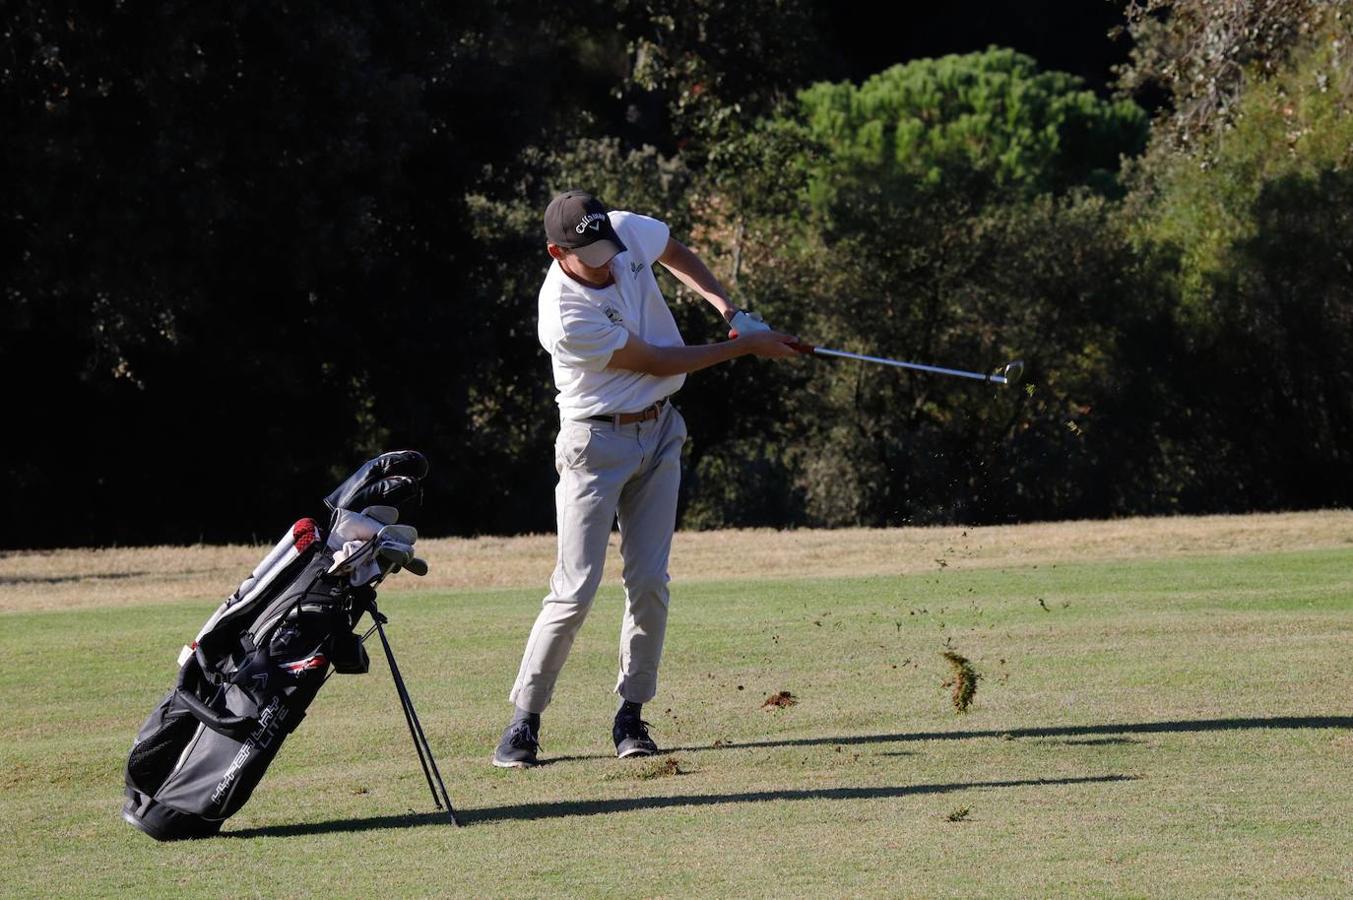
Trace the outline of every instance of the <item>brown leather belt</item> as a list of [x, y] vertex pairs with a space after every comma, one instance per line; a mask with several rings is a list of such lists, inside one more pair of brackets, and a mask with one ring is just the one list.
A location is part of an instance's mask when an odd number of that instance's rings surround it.
[[617, 426], [632, 424], [639, 422], [657, 419], [667, 401], [663, 398], [641, 411], [629, 413], [619, 413], [611, 415], [601, 415], [588, 417], [588, 421], [595, 421], [613, 424]]

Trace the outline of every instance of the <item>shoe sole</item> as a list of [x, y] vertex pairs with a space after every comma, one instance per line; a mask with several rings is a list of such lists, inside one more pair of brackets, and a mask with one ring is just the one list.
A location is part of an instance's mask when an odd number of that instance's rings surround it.
[[651, 756], [656, 755], [659, 751], [642, 748], [633, 748], [622, 753], [617, 750], [617, 757], [622, 759], [637, 756]]
[[491, 760], [492, 765], [499, 768], [530, 768], [539, 765], [539, 762], [519, 761], [501, 761], [496, 757], [492, 757]]

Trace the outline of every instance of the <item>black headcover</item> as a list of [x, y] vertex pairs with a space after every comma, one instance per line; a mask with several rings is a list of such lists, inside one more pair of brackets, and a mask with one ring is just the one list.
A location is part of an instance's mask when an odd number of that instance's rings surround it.
[[412, 450], [389, 451], [365, 463], [326, 498], [324, 502], [331, 510], [346, 509], [360, 512], [364, 508], [376, 505], [394, 506], [401, 511], [401, 518], [407, 510], [418, 508], [421, 503], [421, 481], [429, 471], [428, 461], [422, 453]]

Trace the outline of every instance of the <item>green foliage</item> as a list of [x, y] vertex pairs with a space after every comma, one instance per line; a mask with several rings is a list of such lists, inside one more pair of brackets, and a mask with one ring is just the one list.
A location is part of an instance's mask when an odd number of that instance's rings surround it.
[[1291, 65], [1268, 77], [1256, 76], [1244, 95], [1231, 102], [1230, 123], [1203, 145], [1189, 150], [1160, 146], [1136, 176], [1142, 240], [1171, 246], [1180, 258], [1180, 286], [1189, 313], [1205, 322], [1209, 317], [1211, 282], [1226, 271], [1232, 246], [1255, 237], [1258, 225], [1254, 213], [1260, 197], [1274, 183], [1288, 178], [1309, 179], [1353, 166], [1353, 72], [1340, 57], [1353, 40], [1353, 17], [1345, 17], [1299, 48]]
[[[838, 526], [1193, 511], [1347, 502], [1353, 462], [1346, 450], [1353, 427], [1346, 359], [1353, 348], [1348, 249], [1349, 71], [1339, 59], [1351, 36], [1335, 27], [1268, 55], [1271, 71], [1234, 98], [1230, 121], [1206, 156], [1158, 147], [1131, 170], [1134, 193], [1126, 205], [1096, 193], [1083, 167], [1079, 189], [1058, 147], [1028, 139], [1049, 130], [996, 128], [984, 90], [999, 98], [1003, 80], [973, 73], [1032, 70], [1025, 59], [1003, 52], [898, 66], [861, 86], [821, 84], [801, 94], [802, 164], [786, 167], [812, 214], [788, 216], [789, 202], [749, 218], [744, 232], [765, 250], [743, 255], [742, 294], [774, 323], [825, 346], [969, 369], [990, 369], [1016, 356], [1029, 357], [1028, 382], [1019, 393], [835, 360], [758, 373], [759, 408], [701, 454], [691, 524], [748, 524], [751, 503], [768, 522]], [[1282, 423], [1280, 432], [1258, 442], [1254, 421]], [[800, 517], [785, 518], [785, 497], [803, 503]], [[1065, 77], [1050, 73], [1040, 84], [1066, 85]], [[1079, 114], [1096, 107], [1088, 102], [1065, 107]]]
[[[1127, 27], [1134, 41], [1130, 60], [1119, 72], [1120, 87], [1127, 92], [1153, 87], [1164, 91], [1170, 100], [1153, 129], [1152, 142], [1158, 147], [1205, 156], [1218, 132], [1235, 122], [1237, 104], [1255, 81], [1290, 70], [1291, 56], [1307, 47], [1310, 36], [1347, 22], [1349, 14], [1345, 3], [1314, 0], [1129, 0], [1126, 7]], [[1344, 66], [1353, 61], [1353, 48], [1345, 41], [1333, 48]]]
[[[1252, 507], [1275, 508], [1347, 502], [1353, 467], [1347, 448], [1353, 431], [1350, 376], [1344, 362], [1353, 350], [1353, 257], [1349, 244], [1350, 165], [1353, 161], [1353, 82], [1349, 58], [1353, 18], [1336, 7], [1295, 1], [1234, 8], [1218, 21], [1200, 16], [1216, 4], [1173, 3], [1171, 17], [1157, 27], [1173, 38], [1150, 43], [1152, 67], [1138, 68], [1174, 87], [1176, 106], [1159, 122], [1152, 149], [1131, 174], [1134, 190], [1124, 213], [1139, 248], [1175, 262], [1158, 277], [1162, 292], [1179, 298], [1159, 346], [1173, 347], [1150, 388], [1159, 411], [1154, 417], [1162, 461], [1186, 476], [1174, 492], [1187, 508], [1231, 491]], [[1255, 35], [1235, 57], [1240, 66], [1200, 68], [1189, 47], [1224, 47], [1234, 35], [1235, 16], [1243, 16]], [[1180, 73], [1211, 73], [1192, 86]]]
[[[0, 332], [0, 373], [9, 384], [42, 384], [24, 446], [5, 450], [0, 469], [20, 492], [14, 502], [41, 511], [23, 541], [182, 540], [248, 536], [261, 526], [313, 508], [316, 493], [380, 444], [416, 444], [436, 460], [433, 491], [442, 529], [499, 530], [547, 528], [553, 516], [512, 487], [529, 484], [548, 497], [548, 464], [550, 401], [533, 335], [534, 296], [542, 270], [538, 215], [489, 221], [499, 199], [529, 194], [538, 211], [547, 189], [531, 171], [540, 144], [565, 146], [624, 73], [626, 59], [607, 10], [596, 6], [543, 21], [537, 3], [476, 0], [451, 10], [400, 3], [237, 5], [221, 12], [184, 4], [118, 4], [61, 14], [37, 2], [16, 4], [0, 42], [6, 64], [0, 75], [0, 153], [7, 173], [0, 250], [6, 296]], [[164, 484], [194, 486], [148, 505]]]
[[[823, 346], [984, 371], [1028, 353], [1035, 394], [840, 361], [806, 361], [756, 372], [756, 405], [717, 433], [714, 447], [695, 442], [695, 494], [684, 520], [689, 525], [804, 524], [833, 526], [965, 521], [1080, 514], [1120, 502], [1112, 487], [1094, 485], [1093, 469], [1114, 457], [1115, 436], [1132, 431], [1127, 421], [1085, 421], [1108, 385], [1121, 324], [1153, 307], [1139, 302], [1146, 270], [1116, 218], [1117, 207], [1086, 186], [1102, 183], [1089, 159], [1116, 167], [1118, 154], [1139, 145], [1143, 116], [1135, 106], [1100, 102], [1063, 73], [1038, 73], [1026, 56], [996, 51], [897, 66], [861, 86], [820, 84], [802, 93], [799, 113], [758, 128], [761, 151], [779, 153], [780, 190], [729, 190], [752, 201], [738, 206], [745, 251], [739, 256], [739, 294], [773, 323]], [[1075, 133], [1097, 135], [1092, 154], [1075, 150]], [[762, 183], [750, 172], [725, 184]], [[790, 500], [799, 505], [799, 515], [785, 515]]]
[[[1212, 326], [1201, 343], [1232, 384], [1217, 386], [1223, 405], [1214, 428], [1226, 437], [1227, 458], [1212, 474], [1218, 489], [1229, 478], [1264, 506], [1319, 505], [1346, 485], [1353, 468], [1353, 373], [1346, 362], [1353, 357], [1353, 185], [1353, 173], [1330, 170], [1315, 176], [1293, 174], [1267, 181], [1247, 214], [1255, 233], [1228, 248], [1210, 285]], [[1255, 440], [1255, 421], [1263, 421], [1263, 440]]]
[[974, 179], [1025, 194], [1063, 191], [1074, 185], [1089, 184], [1103, 192], [1112, 191], [1120, 155], [1138, 154], [1145, 142], [1145, 113], [1129, 100], [1105, 101], [1083, 87], [1080, 79], [1062, 72], [1039, 72], [1035, 60], [1010, 50], [992, 48], [985, 52], [914, 61], [888, 69], [857, 86], [847, 83], [813, 85], [799, 94], [799, 109], [809, 134], [829, 147], [830, 156], [815, 195], [820, 203], [829, 199], [836, 179], [914, 179], [932, 185], [959, 179]]
[[803, 472], [803, 491], [822, 524], [969, 521], [1031, 517], [1053, 507], [1073, 516], [1107, 501], [1092, 472], [1113, 454], [1115, 438], [1133, 427], [1128, 420], [1090, 414], [1111, 382], [1116, 340], [1124, 320], [1139, 314], [1140, 269], [1108, 203], [1092, 197], [1040, 198], [1024, 203], [984, 208], [929, 202], [924, 206], [880, 211], [891, 227], [856, 233], [836, 246], [831, 270], [820, 273], [825, 292], [815, 304], [811, 333], [826, 346], [988, 372], [1013, 358], [1028, 357], [1027, 392], [851, 363], [824, 362], [817, 365], [806, 390], [814, 464]]
[[[557, 423], [547, 363], [535, 338], [536, 294], [546, 266], [539, 215], [555, 190], [587, 186], [611, 203], [663, 218], [708, 261], [739, 303], [815, 343], [978, 370], [1027, 357], [1028, 390], [1013, 391], [836, 361], [739, 362], [698, 373], [677, 398], [692, 425], [683, 498], [685, 525], [844, 525], [1038, 518], [1353, 502], [1353, 412], [1349, 412], [1348, 175], [1353, 144], [1353, 20], [1340, 5], [1301, 0], [1145, 0], [1128, 11], [1138, 49], [1123, 86], [1162, 85], [1171, 99], [1119, 202], [1119, 162], [1144, 148], [1146, 115], [1008, 49], [909, 61], [856, 84], [811, 82], [825, 53], [808, 0], [598, 1], [559, 12], [529, 0], [473, 0], [452, 10], [397, 2], [203, 10], [186, 3], [92, 7], [67, 14], [22, 0], [0, 36], [0, 163], [8, 174], [0, 201], [0, 378], [37, 397], [19, 440], [0, 448], [0, 468], [16, 507], [36, 512], [0, 540], [39, 543], [237, 539], [308, 509], [331, 481], [383, 445], [418, 445], [435, 460], [425, 526], [435, 532], [521, 532], [551, 527], [549, 446]], [[723, 323], [676, 281], [660, 274], [688, 343], [723, 339]], [[1283, 437], [1254, 450], [1255, 420], [1283, 422]]]
[[664, 220], [678, 233], [685, 233], [691, 226], [690, 199], [693, 177], [681, 156], [664, 156], [651, 144], [632, 150], [623, 149], [618, 138], [581, 139], [564, 152], [554, 154], [548, 169], [552, 193], [583, 185], [613, 207], [646, 211]]
[[673, 149], [680, 149], [698, 169], [743, 130], [743, 123], [768, 112], [790, 95], [800, 82], [803, 67], [819, 52], [812, 28], [812, 5], [802, 0], [746, 0], [742, 2], [712, 2], [708, 0], [671, 0], [663, 3], [618, 1], [619, 29], [628, 39], [629, 72], [620, 95], [628, 101], [628, 117], [646, 122], [653, 131], [644, 137], [656, 143], [669, 140]]

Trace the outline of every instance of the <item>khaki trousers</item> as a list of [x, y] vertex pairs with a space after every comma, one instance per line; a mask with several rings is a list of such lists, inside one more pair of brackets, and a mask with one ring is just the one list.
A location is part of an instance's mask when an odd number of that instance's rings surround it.
[[682, 416], [669, 401], [654, 420], [625, 425], [594, 421], [564, 421], [556, 441], [558, 555], [548, 594], [531, 631], [510, 699], [518, 708], [540, 714], [550, 702], [556, 682], [601, 581], [609, 536], [618, 519], [626, 605], [621, 627], [617, 692], [626, 701], [644, 703], [655, 697], [669, 604], [667, 568], [676, 516], [681, 450], [688, 433]]

